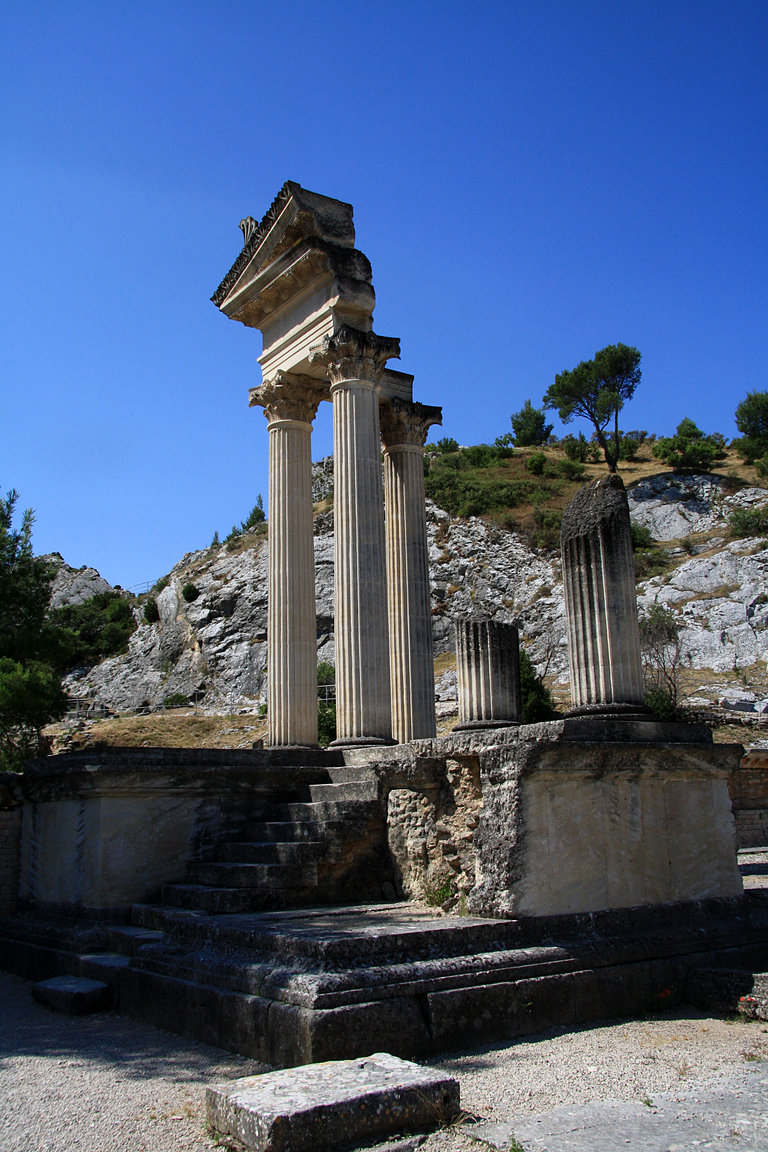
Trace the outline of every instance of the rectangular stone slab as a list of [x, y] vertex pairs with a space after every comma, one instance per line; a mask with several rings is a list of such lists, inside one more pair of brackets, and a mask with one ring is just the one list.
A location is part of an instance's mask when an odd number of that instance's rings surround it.
[[31, 988], [33, 998], [60, 1012], [70, 1015], [81, 1015], [110, 1009], [112, 1005], [112, 993], [110, 987], [104, 982], [84, 977], [65, 975], [34, 983]]
[[446, 1075], [382, 1052], [359, 1059], [319, 1063], [244, 1078], [205, 1090], [207, 1121], [220, 1134], [233, 1137], [255, 1152], [314, 1152], [343, 1145], [353, 1146], [376, 1137], [385, 1137], [401, 1132], [428, 1131], [452, 1119], [459, 1111], [459, 1082]]

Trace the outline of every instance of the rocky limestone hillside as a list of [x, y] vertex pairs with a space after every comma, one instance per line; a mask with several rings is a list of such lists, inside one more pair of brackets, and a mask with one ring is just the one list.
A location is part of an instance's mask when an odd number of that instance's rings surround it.
[[[726, 698], [744, 709], [768, 707], [768, 552], [758, 538], [731, 539], [726, 519], [732, 510], [768, 502], [767, 491], [748, 487], [729, 495], [722, 477], [665, 475], [640, 480], [629, 492], [633, 519], [646, 526], [657, 541], [662, 570], [641, 583], [638, 590], [641, 609], [658, 602], [673, 609], [681, 621], [686, 688], [694, 703], [711, 704]], [[156, 597], [160, 621], [146, 624], [141, 599], [135, 604], [137, 627], [126, 654], [72, 674], [66, 684], [71, 695], [90, 698], [116, 712], [158, 707], [172, 694], [194, 697], [205, 712], [254, 710], [265, 701], [267, 581], [267, 544], [264, 535], [247, 537], [186, 555], [170, 573], [167, 585]], [[436, 657], [453, 650], [453, 618], [473, 614], [519, 621], [522, 642], [540, 673], [546, 676], [562, 700], [567, 697], [567, 656], [560, 561], [556, 553], [533, 550], [521, 535], [480, 518], [455, 519], [431, 503], [428, 507], [429, 550]], [[333, 515], [327, 510], [315, 519], [319, 659], [333, 659]], [[437, 686], [439, 711], [451, 710], [456, 676], [442, 659]], [[333, 479], [329, 460], [315, 464], [313, 494], [317, 502], [327, 501]], [[190, 582], [199, 594], [188, 603], [181, 591]], [[72, 578], [73, 595], [83, 582]]]

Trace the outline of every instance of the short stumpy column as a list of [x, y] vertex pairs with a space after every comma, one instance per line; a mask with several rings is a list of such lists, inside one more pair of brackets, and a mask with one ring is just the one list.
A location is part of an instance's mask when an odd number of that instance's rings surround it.
[[434, 736], [436, 732], [432, 632], [424, 483], [424, 444], [429, 427], [441, 421], [441, 409], [394, 398], [381, 408], [381, 432], [384, 445], [384, 469], [390, 668], [392, 703], [392, 734], [397, 743]]
[[643, 682], [629, 510], [623, 483], [618, 475], [610, 475], [581, 489], [563, 514], [561, 541], [568, 638], [572, 705], [576, 711], [637, 712], [643, 703]]
[[335, 618], [337, 737], [338, 744], [379, 743], [392, 741], [383, 495], [381, 475], [378, 384], [386, 359], [399, 353], [399, 342], [344, 326], [313, 352], [312, 361], [324, 363], [330, 379], [334, 425]]
[[317, 744], [317, 655], [311, 473], [311, 425], [322, 395], [317, 383], [309, 378], [282, 373], [251, 392], [251, 404], [263, 406], [268, 423], [269, 441], [269, 501], [268, 640], [267, 662], [268, 680], [268, 745], [273, 746], [312, 746]]
[[461, 619], [455, 621], [457, 676], [458, 722], [454, 730], [503, 727], [521, 723], [521, 688], [519, 664], [519, 636], [517, 627], [510, 623], [481, 619]]

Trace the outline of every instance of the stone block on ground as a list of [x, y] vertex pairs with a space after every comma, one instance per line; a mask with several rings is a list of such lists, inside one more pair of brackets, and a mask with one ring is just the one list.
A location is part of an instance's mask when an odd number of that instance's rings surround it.
[[319, 1063], [244, 1078], [206, 1090], [207, 1123], [222, 1136], [232, 1136], [253, 1152], [311, 1152], [359, 1144], [400, 1133], [429, 1131], [449, 1121], [459, 1113], [459, 1082], [444, 1074], [381, 1052], [361, 1059]]
[[38, 1001], [56, 1010], [69, 1015], [82, 1015], [107, 1010], [112, 1007], [112, 993], [109, 985], [104, 982], [84, 977], [68, 976], [58, 976], [31, 985], [32, 996]]

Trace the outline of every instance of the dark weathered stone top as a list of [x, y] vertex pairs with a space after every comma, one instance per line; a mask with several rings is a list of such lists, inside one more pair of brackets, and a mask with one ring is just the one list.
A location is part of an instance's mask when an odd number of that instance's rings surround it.
[[255, 265], [260, 268], [296, 244], [299, 240], [310, 237], [325, 240], [344, 247], [354, 247], [353, 205], [309, 191], [294, 181], [286, 181], [265, 215], [258, 225], [250, 216], [241, 222], [245, 243], [237, 259], [211, 298], [218, 307], [222, 304], [247, 266], [257, 257]]
[[598, 531], [601, 527], [613, 529], [623, 525], [629, 530], [629, 506], [623, 482], [617, 474], [611, 474], [581, 488], [564, 512], [561, 529], [561, 540], [563, 544], [569, 541]]

